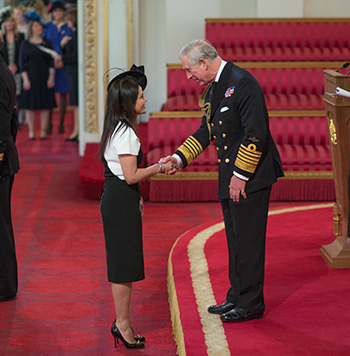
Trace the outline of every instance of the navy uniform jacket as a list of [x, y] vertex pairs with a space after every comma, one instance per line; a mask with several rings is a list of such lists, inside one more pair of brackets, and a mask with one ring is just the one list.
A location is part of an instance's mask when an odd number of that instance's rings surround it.
[[12, 73], [0, 55], [0, 176], [6, 176], [13, 175], [19, 171], [19, 164], [17, 150], [15, 143], [18, 126], [16, 104], [16, 84]]
[[[246, 187], [247, 194], [267, 187], [276, 182], [277, 178], [284, 176], [280, 157], [270, 132], [268, 114], [262, 89], [256, 79], [247, 71], [235, 65], [231, 62], [227, 62], [221, 74], [212, 98], [210, 115], [204, 115], [199, 129], [194, 133], [180, 146], [175, 153], [180, 156], [184, 168], [189, 164], [215, 139], [218, 153], [218, 164], [219, 184], [218, 195], [219, 199], [229, 199], [229, 184], [234, 171], [249, 178]], [[208, 94], [205, 101], [208, 101]]]

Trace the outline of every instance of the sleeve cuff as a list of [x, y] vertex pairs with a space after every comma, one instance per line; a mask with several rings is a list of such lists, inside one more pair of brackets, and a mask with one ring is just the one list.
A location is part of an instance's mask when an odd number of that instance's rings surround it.
[[183, 163], [180, 157], [175, 153], [172, 155], [175, 159], [176, 157], [177, 163], [178, 161], [178, 165], [181, 169], [183, 165]]
[[249, 178], [242, 175], [234, 171], [233, 174], [237, 177], [243, 180], [248, 181], [249, 181]]

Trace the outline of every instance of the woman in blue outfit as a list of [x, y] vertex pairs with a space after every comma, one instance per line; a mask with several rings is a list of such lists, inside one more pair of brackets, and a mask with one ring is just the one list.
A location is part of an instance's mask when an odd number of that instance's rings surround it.
[[[61, 42], [64, 37], [70, 37], [73, 31], [69, 27], [64, 18], [65, 12], [65, 6], [63, 1], [56, 0], [49, 4], [48, 11], [52, 17], [52, 22], [46, 23], [45, 26], [44, 36], [52, 42], [53, 50], [62, 55], [61, 48]], [[67, 74], [63, 66], [62, 60], [55, 60], [55, 92], [60, 94], [60, 112], [59, 133], [64, 133], [64, 121], [67, 104], [67, 95], [69, 91]], [[52, 133], [52, 110], [49, 117], [48, 133]]]
[[68, 25], [73, 31], [72, 37], [64, 37], [61, 42], [62, 54], [62, 58], [66, 72], [68, 77], [69, 91], [69, 104], [73, 107], [74, 113], [74, 123], [73, 130], [69, 137], [67, 137], [65, 141], [74, 141], [78, 142], [79, 126], [79, 119], [78, 96], [78, 58], [77, 51], [78, 53], [77, 26], [77, 11], [74, 9], [67, 11], [66, 20]]

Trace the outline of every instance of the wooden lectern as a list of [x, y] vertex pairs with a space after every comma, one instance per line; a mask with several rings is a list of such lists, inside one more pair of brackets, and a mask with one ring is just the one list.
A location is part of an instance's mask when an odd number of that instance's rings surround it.
[[339, 96], [332, 96], [331, 93], [335, 93], [337, 86], [350, 92], [350, 86], [349, 75], [343, 75], [333, 70], [325, 70], [325, 89], [324, 102], [327, 120], [329, 129], [330, 145], [332, 160], [336, 199], [334, 206], [334, 227], [336, 238], [331, 244], [322, 246], [320, 250], [321, 255], [330, 267], [341, 269], [350, 268], [350, 245], [347, 241], [348, 213], [349, 206], [348, 199], [348, 175], [350, 148], [350, 98]]

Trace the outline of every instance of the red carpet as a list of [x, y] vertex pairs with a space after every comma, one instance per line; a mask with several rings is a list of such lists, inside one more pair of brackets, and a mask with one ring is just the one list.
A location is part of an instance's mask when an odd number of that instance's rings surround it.
[[17, 299], [11, 302], [0, 303], [0, 355], [27, 355], [130, 355], [175, 355], [176, 347], [172, 333], [166, 281], [168, 256], [172, 246], [178, 236], [204, 222], [219, 218], [221, 214], [219, 204], [164, 204], [146, 203], [144, 221], [144, 244], [146, 280], [135, 284], [131, 309], [133, 324], [136, 331], [147, 337], [145, 350], [127, 350], [120, 344], [115, 352], [110, 327], [114, 318], [114, 309], [106, 271], [104, 241], [98, 201], [83, 199], [79, 186], [78, 174], [81, 159], [78, 155], [78, 144], [63, 141], [70, 134], [72, 117], [66, 116], [66, 134], [58, 135], [57, 117], [55, 117], [53, 134], [45, 141], [28, 141], [26, 126], [18, 134], [18, 147], [21, 165], [20, 173], [16, 175], [13, 193], [13, 216], [19, 271], [19, 290]]
[[[144, 350], [127, 350], [121, 344], [115, 353], [110, 327], [114, 317], [114, 309], [106, 274], [104, 243], [98, 201], [83, 199], [79, 186], [78, 173], [81, 159], [78, 155], [78, 145], [73, 142], [63, 142], [71, 131], [72, 118], [69, 114], [66, 119], [66, 134], [58, 135], [57, 117], [55, 117], [53, 134], [45, 141], [28, 141], [26, 127], [18, 134], [18, 146], [21, 164], [20, 173], [16, 176], [13, 193], [13, 215], [19, 270], [19, 290], [17, 299], [11, 302], [0, 303], [0, 355], [10, 356], [77, 355], [176, 355], [176, 345], [173, 339], [169, 308], [166, 277], [168, 256], [172, 246], [179, 236], [201, 224], [222, 218], [219, 203], [194, 203], [168, 204], [146, 203], [144, 222], [144, 246], [146, 270], [146, 280], [135, 284], [131, 310], [133, 324], [136, 331], [146, 336], [147, 344]], [[291, 286], [285, 290], [275, 291], [277, 300], [286, 299], [292, 293]], [[267, 300], [268, 313], [272, 314], [272, 301]], [[304, 274], [299, 283], [304, 283]], [[274, 273], [279, 271], [269, 267]], [[318, 249], [318, 243], [312, 242]], [[328, 270], [322, 265], [323, 270]]]
[[169, 261], [169, 279], [172, 317], [180, 355], [281, 355], [349, 355], [350, 345], [349, 338], [345, 337], [350, 331], [350, 310], [348, 306], [350, 291], [350, 274], [348, 270], [332, 270], [327, 267], [319, 252], [320, 247], [333, 241], [332, 222], [332, 207], [292, 212], [272, 211], [269, 219], [267, 239], [265, 298], [266, 312], [263, 319], [237, 324], [222, 323], [218, 316], [207, 313], [206, 309], [209, 304], [223, 302], [228, 288], [226, 240], [221, 219], [200, 226], [186, 233], [177, 241]]

